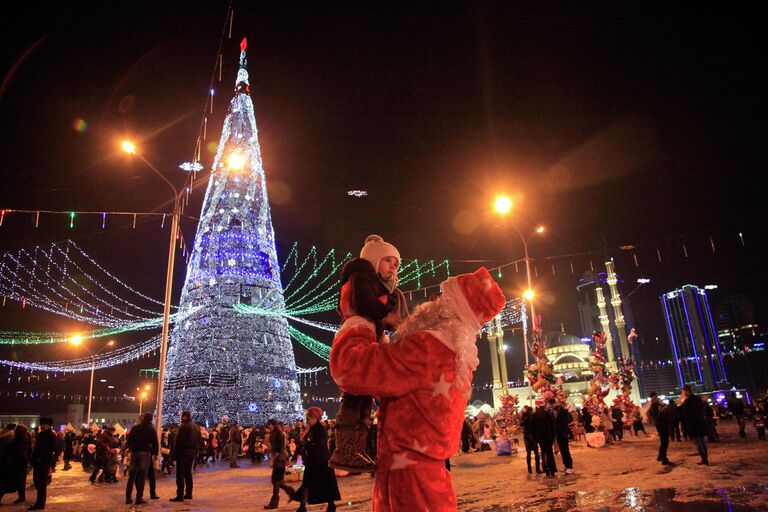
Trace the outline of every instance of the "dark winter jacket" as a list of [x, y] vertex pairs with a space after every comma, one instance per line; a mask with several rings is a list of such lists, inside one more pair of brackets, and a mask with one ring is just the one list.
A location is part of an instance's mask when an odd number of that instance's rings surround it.
[[666, 411], [662, 402], [656, 400], [652, 402], [649, 411], [649, 416], [655, 425], [657, 432], [664, 435], [668, 434], [670, 426]]
[[687, 435], [692, 438], [707, 436], [708, 431], [705, 416], [707, 406], [699, 395], [692, 394], [686, 398], [682, 406], [683, 415], [685, 422]]
[[745, 406], [742, 400], [735, 397], [729, 397], [726, 402], [729, 410], [734, 416], [743, 416], [745, 412]]
[[5, 493], [19, 492], [23, 494], [26, 477], [28, 463], [32, 449], [31, 448], [31, 440], [26, 430], [20, 430], [17, 426], [17, 432], [10, 431], [13, 437], [11, 442], [7, 446], [0, 458], [0, 494]]
[[394, 312], [401, 318], [408, 316], [408, 310], [404, 295], [397, 287], [390, 293], [369, 261], [360, 258], [356, 258], [346, 263], [342, 271], [341, 282], [342, 288], [338, 310], [344, 321], [353, 314], [369, 318], [376, 326], [378, 335], [383, 329], [383, 320], [389, 313]]
[[570, 426], [571, 420], [571, 416], [567, 409], [563, 407], [558, 407], [556, 410], [555, 420], [556, 424], [556, 432], [557, 436], [562, 437], [570, 437], [571, 430]]
[[30, 458], [31, 464], [35, 467], [50, 467], [53, 463], [53, 454], [55, 450], [56, 436], [52, 429], [48, 429], [37, 434], [35, 445]]
[[539, 444], [552, 443], [555, 438], [556, 426], [553, 416], [545, 407], [538, 407], [532, 416], [532, 423], [534, 438]]
[[134, 453], [141, 452], [147, 452], [155, 456], [158, 455], [158, 439], [157, 432], [151, 422], [141, 422], [130, 430], [127, 437], [127, 446], [130, 452]]
[[327, 466], [330, 455], [328, 444], [328, 439], [327, 432], [324, 426], [319, 422], [312, 426], [307, 434], [303, 439], [303, 443], [305, 452], [304, 464], [308, 467], [312, 465]]
[[184, 420], [179, 427], [177, 436], [175, 441], [174, 452], [178, 453], [185, 450], [197, 450], [199, 447], [201, 434], [198, 426], [190, 420]]

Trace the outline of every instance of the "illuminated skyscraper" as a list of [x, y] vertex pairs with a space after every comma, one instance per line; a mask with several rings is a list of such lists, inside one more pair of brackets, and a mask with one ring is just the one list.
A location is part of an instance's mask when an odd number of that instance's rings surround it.
[[677, 372], [680, 385], [689, 384], [709, 389], [716, 389], [720, 383], [725, 383], [727, 379], [723, 366], [721, 348], [714, 325], [709, 304], [705, 290], [692, 285], [686, 285], [679, 289], [663, 294], [660, 298], [668, 334], [672, 347], [673, 356], [677, 362]]

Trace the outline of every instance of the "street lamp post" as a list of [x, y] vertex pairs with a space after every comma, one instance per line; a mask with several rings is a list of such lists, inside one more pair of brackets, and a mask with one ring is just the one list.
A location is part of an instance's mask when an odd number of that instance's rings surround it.
[[[144, 387], [145, 391], [140, 392], [139, 396], [140, 398], [139, 417], [141, 417], [143, 409], [143, 400], [147, 398], [150, 388], [149, 384]], [[137, 391], [140, 391], [140, 388], [136, 388]]]
[[[90, 379], [88, 399], [87, 411], [85, 424], [90, 424], [92, 408], [93, 387], [95, 372], [96, 356], [108, 347], [114, 345], [114, 341], [111, 340], [97, 351], [91, 353], [91, 362]], [[79, 345], [83, 342], [82, 336], [78, 335], [71, 336], [70, 342], [74, 345]]]
[[162, 432], [162, 400], [164, 389], [164, 380], [168, 343], [171, 299], [172, 293], [176, 243], [179, 223], [181, 195], [171, 181], [165, 176], [150, 162], [139, 153], [138, 153], [134, 144], [128, 141], [123, 141], [121, 146], [123, 151], [137, 156], [151, 169], [172, 189], [174, 196], [174, 203], [170, 235], [167, 267], [161, 342], [157, 392], [157, 402], [156, 428], [159, 440]]
[[145, 397], [146, 399], [147, 394], [146, 392], [142, 392], [140, 395], [140, 402], [139, 413], [139, 417], [141, 417], [143, 409], [143, 401]]
[[95, 371], [95, 355], [92, 355], [92, 362], [90, 376], [90, 381], [87, 410], [86, 421], [87, 424], [90, 425], [91, 414], [93, 391], [93, 386]]
[[[527, 289], [523, 297], [529, 299], [532, 332], [535, 325], [535, 313], [533, 297], [533, 292], [530, 265], [530, 260], [528, 250], [528, 240], [523, 236], [516, 223], [512, 222], [512, 224], [520, 237], [523, 244], [525, 259], [527, 282]], [[523, 333], [525, 348], [525, 359], [526, 373], [528, 372], [529, 364], [529, 348], [527, 332], [527, 327], [524, 325]], [[529, 401], [529, 405], [532, 406], [532, 392], [533, 394], [532, 385], [529, 378], [525, 378], [528, 383]]]
[[[535, 320], [534, 295], [531, 276], [530, 259], [528, 249], [528, 243], [531, 237], [544, 232], [543, 226], [538, 227], [528, 239], [524, 236], [515, 222], [511, 221], [512, 225], [519, 236], [522, 242], [524, 250], [527, 281], [527, 290], [523, 293], [524, 298], [528, 300], [530, 307], [531, 326], [532, 332], [535, 325]], [[503, 195], [496, 198], [494, 206], [497, 212], [502, 215], [508, 214], [513, 209], [513, 203], [508, 197]], [[525, 348], [524, 350], [526, 373], [527, 374], [529, 366], [529, 348], [527, 330], [527, 326], [523, 327], [523, 335]], [[533, 396], [532, 384], [527, 377], [525, 378], [528, 383], [529, 405], [533, 405], [532, 394]]]

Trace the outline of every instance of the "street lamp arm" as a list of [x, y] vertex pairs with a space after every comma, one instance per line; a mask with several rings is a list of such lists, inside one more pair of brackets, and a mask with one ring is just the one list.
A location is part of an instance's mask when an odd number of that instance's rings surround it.
[[148, 160], [141, 154], [137, 154], [138, 157], [151, 169], [161, 178], [165, 181], [168, 186], [172, 189], [174, 193], [174, 197], [178, 200], [179, 192], [174, 184], [162, 173]]

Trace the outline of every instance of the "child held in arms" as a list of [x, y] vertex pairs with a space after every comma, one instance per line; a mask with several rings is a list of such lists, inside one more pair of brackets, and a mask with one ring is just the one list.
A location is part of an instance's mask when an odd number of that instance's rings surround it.
[[[392, 244], [385, 242], [379, 235], [370, 235], [366, 239], [359, 258], [352, 259], [342, 268], [340, 301], [338, 309], [343, 322], [354, 316], [363, 316], [375, 324], [378, 342], [388, 342], [384, 330], [395, 330], [397, 326], [409, 313], [404, 294], [397, 288], [400, 253]], [[331, 467], [352, 471], [375, 471], [375, 463], [366, 453], [366, 442], [373, 400], [372, 396], [356, 396], [344, 392], [342, 382], [342, 395], [340, 407], [336, 419], [336, 448], [329, 462]]]

